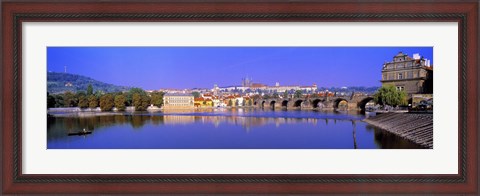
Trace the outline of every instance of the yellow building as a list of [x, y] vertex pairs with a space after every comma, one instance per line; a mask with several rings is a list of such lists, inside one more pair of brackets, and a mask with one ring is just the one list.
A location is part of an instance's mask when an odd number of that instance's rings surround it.
[[190, 94], [177, 93], [174, 93], [170, 94], [165, 94], [163, 99], [164, 101], [163, 109], [193, 109], [194, 107], [194, 96]]
[[194, 101], [194, 106], [197, 107], [211, 107], [213, 106], [213, 102], [212, 99], [200, 97], [199, 98], [195, 98]]

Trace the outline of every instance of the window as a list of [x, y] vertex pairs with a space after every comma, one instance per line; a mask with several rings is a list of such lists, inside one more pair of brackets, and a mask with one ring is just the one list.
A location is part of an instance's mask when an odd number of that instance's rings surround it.
[[399, 73], [398, 75], [398, 79], [403, 79], [403, 73]]

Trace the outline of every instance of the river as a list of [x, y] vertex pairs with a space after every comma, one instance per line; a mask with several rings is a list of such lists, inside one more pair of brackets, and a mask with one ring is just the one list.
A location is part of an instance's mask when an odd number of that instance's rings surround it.
[[[243, 109], [209, 109], [211, 110], [189, 111], [120, 113], [115, 115], [82, 117], [72, 117], [66, 116], [48, 117], [47, 128], [47, 149], [53, 149], [402, 149], [421, 148], [420, 146], [361, 121], [366, 116], [355, 112], [324, 112], [299, 110], [289, 111], [283, 110]], [[93, 133], [84, 135], [68, 135], [84, 129]]]

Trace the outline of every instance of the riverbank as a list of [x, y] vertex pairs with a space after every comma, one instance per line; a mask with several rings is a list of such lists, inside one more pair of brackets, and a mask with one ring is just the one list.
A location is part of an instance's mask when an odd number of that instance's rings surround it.
[[123, 115], [126, 113], [122, 112], [85, 112], [81, 111], [83, 112], [74, 112], [56, 113], [47, 113], [47, 116], [52, 117], [86, 117], [103, 116], [110, 116], [119, 115]]
[[364, 119], [363, 121], [368, 123], [372, 125], [383, 129], [389, 132], [408, 140], [413, 142], [426, 148], [433, 149], [433, 114], [423, 113], [385, 113]]

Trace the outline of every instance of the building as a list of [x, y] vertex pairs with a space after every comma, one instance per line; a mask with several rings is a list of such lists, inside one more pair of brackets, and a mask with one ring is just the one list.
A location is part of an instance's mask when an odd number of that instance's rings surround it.
[[252, 83], [252, 79], [248, 77], [244, 78], [242, 78], [242, 87], [250, 87]]
[[404, 91], [411, 97], [412, 94], [429, 94], [433, 93], [433, 68], [430, 64], [430, 60], [425, 59], [418, 54], [414, 54], [413, 57], [410, 57], [406, 54], [400, 52], [395, 56], [393, 57], [393, 61], [384, 63], [382, 70], [382, 77], [381, 81], [383, 86], [387, 85], [391, 85], [395, 86], [397, 90], [401, 90]]
[[317, 89], [318, 89], [316, 84], [311, 85], [313, 86], [301, 86], [299, 87], [300, 89], [301, 90], [308, 93], [313, 93], [317, 91]]
[[198, 98], [194, 98], [194, 106], [197, 107], [214, 107], [213, 102], [211, 98], [199, 97]]
[[192, 94], [176, 93], [166, 93], [163, 98], [164, 102], [163, 108], [166, 109], [193, 109], [194, 107], [194, 97]]

